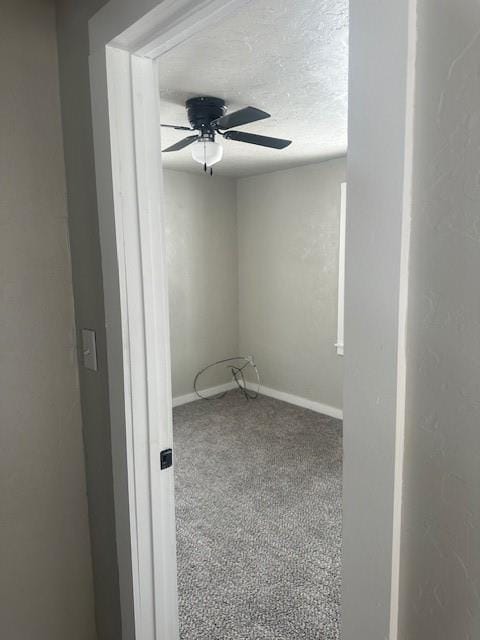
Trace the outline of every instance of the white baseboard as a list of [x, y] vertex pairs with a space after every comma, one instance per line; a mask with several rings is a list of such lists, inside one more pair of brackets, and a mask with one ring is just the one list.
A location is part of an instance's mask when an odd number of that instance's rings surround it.
[[[260, 395], [264, 395], [270, 397], [335, 418], [339, 419], [343, 419], [343, 412], [341, 409], [288, 393], [269, 388], [262, 385], [260, 388]], [[237, 384], [233, 381], [228, 383], [209, 388], [201, 391], [203, 396], [215, 396], [221, 393], [237, 388]], [[199, 399], [195, 392], [173, 398], [172, 405], [175, 407], [195, 401]]]
[[343, 420], [343, 413], [342, 409], [334, 407], [285, 392], [275, 390], [262, 385], [260, 388], [260, 394], [264, 395], [304, 408], [332, 417]]
[[[226, 391], [231, 390], [238, 387], [233, 380], [232, 382], [227, 383], [206, 389], [201, 390], [202, 395], [209, 397], [211, 396], [215, 396]], [[175, 407], [195, 401], [200, 399], [195, 392], [191, 392], [191, 393], [180, 396], [174, 397], [172, 402], [172, 406]]]

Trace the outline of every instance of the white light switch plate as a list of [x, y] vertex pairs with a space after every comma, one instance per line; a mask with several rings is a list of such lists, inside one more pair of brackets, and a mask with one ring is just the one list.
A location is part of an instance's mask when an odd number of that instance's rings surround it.
[[97, 371], [96, 337], [94, 330], [82, 329], [82, 342], [83, 364], [85, 368], [95, 371]]

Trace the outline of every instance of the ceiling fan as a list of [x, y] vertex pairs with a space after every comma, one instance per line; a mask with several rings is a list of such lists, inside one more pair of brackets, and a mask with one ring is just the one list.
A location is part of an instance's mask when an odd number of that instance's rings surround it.
[[185, 102], [190, 127], [165, 124], [160, 126], [182, 131], [196, 131], [195, 135], [190, 135], [162, 151], [169, 152], [178, 151], [192, 144], [192, 158], [203, 165], [205, 171], [210, 167], [210, 174], [213, 174], [212, 166], [223, 158], [223, 146], [214, 140], [217, 134], [229, 140], [233, 140], [275, 149], [282, 149], [291, 144], [290, 140], [271, 137], [239, 131], [231, 131], [232, 128], [240, 126], [270, 117], [268, 113], [254, 107], [249, 106], [231, 113], [226, 113], [226, 105], [223, 99], [205, 96], [191, 98]]

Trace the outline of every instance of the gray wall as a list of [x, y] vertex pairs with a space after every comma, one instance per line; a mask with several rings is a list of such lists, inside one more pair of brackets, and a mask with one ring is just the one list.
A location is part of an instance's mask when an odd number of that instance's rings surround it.
[[100, 640], [118, 640], [121, 636], [121, 625], [115, 529], [108, 395], [108, 380], [101, 261], [99, 241], [92, 136], [88, 57], [88, 19], [104, 4], [106, 0], [56, 0], [61, 98], [67, 185], [68, 209], [77, 332], [84, 326], [96, 330], [99, 370], [95, 373], [80, 367], [80, 380], [90, 525], [94, 575], [97, 632]]
[[390, 637], [390, 615], [393, 548], [399, 542], [393, 537], [397, 417], [397, 400], [399, 376], [397, 359], [399, 338], [399, 292], [401, 277], [402, 226], [404, 210], [404, 170], [409, 167], [405, 146], [407, 115], [407, 73], [408, 69], [410, 10], [415, 4], [411, 2], [366, 2], [362, 0], [349, 0], [349, 106], [347, 178], [345, 340], [343, 403], [344, 424], [343, 525], [342, 640], [378, 640]]
[[342, 408], [342, 357], [336, 354], [339, 225], [340, 201], [340, 185], [345, 179], [346, 163], [345, 158], [238, 180], [239, 278], [240, 352], [255, 355], [264, 386], [336, 407]]
[[[165, 200], [167, 216], [166, 233], [168, 267], [173, 397], [192, 393], [194, 374], [211, 362], [237, 354], [238, 349], [238, 279], [236, 201], [236, 185], [233, 179], [217, 177], [212, 179], [201, 172], [197, 175], [184, 172], [164, 171]], [[203, 375], [201, 383], [209, 386], [226, 382], [230, 377], [218, 371], [216, 376]]]
[[480, 263], [480, 188], [479, 183], [480, 151], [480, 5], [473, 0], [457, 3], [446, 0], [418, 0], [418, 56], [417, 60], [413, 203], [409, 309], [407, 405], [402, 552], [400, 640], [448, 640], [480, 637], [480, 341], [480, 308], [479, 285]]
[[74, 328], [72, 284], [68, 238], [60, 112], [54, 6], [52, 2], [33, 0], [5, 0], [1, 5], [0, 71], [2, 94], [0, 102], [0, 254], [1, 258], [0, 385], [1, 427], [0, 448], [0, 637], [11, 640], [95, 640], [93, 591], [81, 425], [80, 400]]

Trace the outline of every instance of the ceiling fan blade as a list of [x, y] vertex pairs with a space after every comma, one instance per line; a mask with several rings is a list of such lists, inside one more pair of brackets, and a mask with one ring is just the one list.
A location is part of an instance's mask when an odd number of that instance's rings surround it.
[[290, 145], [291, 141], [289, 140], [259, 135], [245, 132], [235, 131], [228, 131], [224, 134], [224, 138], [233, 140], [276, 149], [282, 149]]
[[214, 127], [221, 129], [228, 129], [246, 124], [270, 117], [270, 114], [254, 107], [249, 106], [247, 107], [223, 116], [211, 122]]
[[169, 152], [176, 151], [180, 150], [196, 141], [198, 139], [198, 135], [193, 135], [185, 138], [167, 148], [162, 150], [162, 152]]
[[166, 124], [161, 123], [161, 126], [167, 128], [169, 128], [177, 130], [192, 131], [193, 129], [189, 127]]

